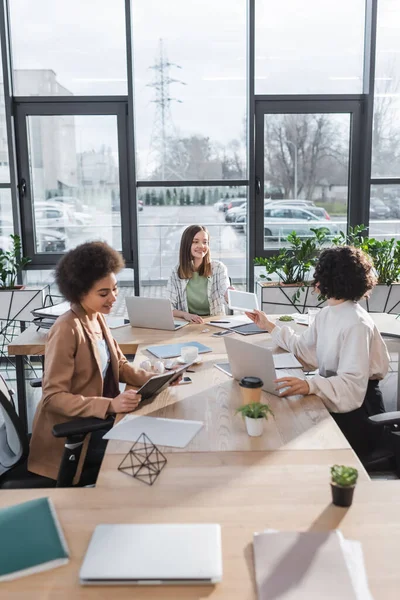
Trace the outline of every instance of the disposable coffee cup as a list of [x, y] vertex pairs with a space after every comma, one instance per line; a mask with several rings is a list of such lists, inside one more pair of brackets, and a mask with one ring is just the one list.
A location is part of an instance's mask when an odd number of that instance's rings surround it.
[[260, 378], [256, 377], [249, 377], [243, 377], [239, 383], [241, 389], [242, 397], [243, 404], [247, 404], [260, 402], [261, 393], [263, 384], [263, 382]]
[[181, 357], [184, 361], [186, 363], [190, 363], [194, 361], [198, 358], [198, 348], [195, 346], [183, 346], [181, 350]]

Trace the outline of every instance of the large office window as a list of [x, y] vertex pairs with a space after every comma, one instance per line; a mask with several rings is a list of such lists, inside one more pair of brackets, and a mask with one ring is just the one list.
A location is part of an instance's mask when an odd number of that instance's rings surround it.
[[400, 39], [399, 35], [400, 23], [400, 4], [395, 0], [381, 0], [378, 4], [377, 43], [372, 152], [372, 176], [374, 183], [371, 187], [370, 212], [370, 234], [379, 239], [391, 237], [400, 238]]
[[365, 0], [337, 0], [333, 2], [317, 0], [308, 0], [304, 3], [297, 0], [256, 0], [256, 15], [255, 24], [256, 38], [255, 61], [256, 73], [255, 90], [257, 94], [299, 94], [316, 93], [321, 94], [362, 93], [364, 26]]
[[246, 0], [205, 0], [201, 2], [148, 0], [133, 3], [133, 26], [136, 128], [137, 178], [163, 181], [241, 179], [246, 176]]
[[14, 94], [20, 96], [114, 95], [127, 94], [125, 17], [125, 0], [70, 0], [66, 2], [50, 0], [12, 0], [9, 4], [10, 8], [14, 77]]
[[247, 194], [246, 187], [231, 187], [219, 186], [211, 187], [194, 186], [169, 188], [161, 187], [139, 188], [139, 237], [141, 257], [141, 280], [146, 289], [155, 282], [166, 283], [173, 267], [179, 263], [179, 252], [181, 236], [187, 226], [199, 222], [209, 230], [211, 255], [213, 259], [220, 260], [227, 266], [230, 277], [235, 283], [243, 283], [246, 278], [246, 228]]
[[377, 47], [374, 110], [372, 161], [372, 177], [400, 177], [400, 38], [399, 34], [400, 26], [400, 4], [395, 0], [381, 0], [378, 4]]

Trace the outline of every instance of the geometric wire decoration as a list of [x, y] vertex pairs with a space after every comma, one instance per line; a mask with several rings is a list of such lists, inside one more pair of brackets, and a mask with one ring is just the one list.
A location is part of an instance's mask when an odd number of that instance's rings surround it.
[[[133, 477], [150, 485], [154, 483], [161, 471], [167, 463], [167, 459], [157, 447], [151, 441], [145, 433], [142, 433], [121, 462], [118, 469]], [[143, 446], [140, 448], [134, 448], [139, 444]]]

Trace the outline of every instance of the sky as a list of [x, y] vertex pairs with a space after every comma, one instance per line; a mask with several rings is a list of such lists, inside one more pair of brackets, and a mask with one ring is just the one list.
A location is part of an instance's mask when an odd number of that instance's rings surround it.
[[[176, 131], [183, 136], [199, 134], [223, 144], [243, 136], [243, 120], [246, 110], [246, 0], [132, 0], [135, 90], [136, 144], [142, 170], [149, 152], [155, 115], [154, 90], [150, 87], [153, 71], [149, 68], [158, 56], [161, 38], [169, 60], [182, 68], [171, 67], [169, 76], [183, 81], [170, 85], [170, 95], [181, 102], [171, 102], [172, 120]], [[362, 87], [364, 0], [256, 0], [256, 94], [287, 93], [361, 93]], [[58, 81], [76, 95], [96, 94], [126, 94], [126, 66], [124, 0], [10, 0], [14, 69], [53, 69]], [[387, 78], [386, 65], [400, 53], [400, 0], [379, 0], [378, 77]], [[111, 144], [115, 134], [104, 125], [104, 130], [93, 131], [94, 143], [102, 136], [102, 143]]]

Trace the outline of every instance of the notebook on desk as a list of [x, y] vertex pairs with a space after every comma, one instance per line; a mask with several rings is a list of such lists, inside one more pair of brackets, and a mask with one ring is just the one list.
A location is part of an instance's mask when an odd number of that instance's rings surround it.
[[68, 548], [52, 502], [49, 498], [45, 497], [0, 509], [0, 582], [9, 580], [47, 570], [68, 563]]

